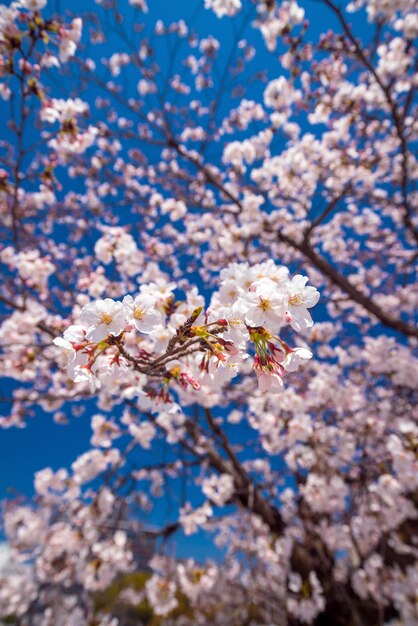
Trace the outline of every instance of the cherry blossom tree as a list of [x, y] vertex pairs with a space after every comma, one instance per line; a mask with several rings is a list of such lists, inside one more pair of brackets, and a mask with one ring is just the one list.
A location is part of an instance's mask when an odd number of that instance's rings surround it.
[[[48, 0], [16, 0], [0, 6], [0, 98], [5, 123], [0, 152], [1, 279], [0, 290], [0, 368], [3, 381], [1, 427], [16, 428], [46, 412], [63, 426], [81, 411], [92, 427], [91, 446], [67, 468], [42, 470], [34, 476], [34, 499], [9, 500], [4, 506], [4, 527], [12, 558], [0, 581], [0, 617], [19, 626], [123, 626], [131, 613], [139, 623], [170, 625], [411, 626], [418, 624], [418, 456], [416, 322], [417, 199], [416, 48], [418, 17], [414, 0], [304, 0], [198, 0], [191, 20], [150, 24], [146, 0], [96, 0], [86, 4], [85, 15], [72, 15]], [[146, 520], [170, 491], [175, 513], [155, 530], [156, 551], [138, 585], [120, 582], [135, 580], [135, 547]], [[194, 533], [213, 546], [206, 562], [176, 558], [173, 546]], [[199, 34], [197, 15], [230, 23], [235, 38], [227, 43], [213, 34]], [[110, 606], [99, 599], [113, 585], [119, 585], [117, 600]], [[320, 10], [322, 34], [309, 22]], [[367, 20], [367, 36], [359, 36], [355, 26]]]

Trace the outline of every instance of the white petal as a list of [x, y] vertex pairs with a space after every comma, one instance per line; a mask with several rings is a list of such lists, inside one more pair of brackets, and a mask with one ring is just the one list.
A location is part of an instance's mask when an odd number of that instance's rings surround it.
[[109, 329], [108, 325], [102, 324], [97, 325], [99, 326], [90, 326], [87, 331], [86, 335], [87, 339], [91, 340], [94, 343], [98, 343], [106, 338], [109, 333]]
[[297, 331], [300, 331], [310, 327], [314, 324], [311, 316], [307, 309], [303, 306], [292, 306], [288, 308], [292, 318], [290, 324], [293, 329]]

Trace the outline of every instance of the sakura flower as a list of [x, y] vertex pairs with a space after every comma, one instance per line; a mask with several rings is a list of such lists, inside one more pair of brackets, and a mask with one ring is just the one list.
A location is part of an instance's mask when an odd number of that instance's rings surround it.
[[175, 331], [172, 328], [164, 326], [161, 324], [154, 328], [152, 333], [153, 347], [155, 352], [161, 352], [165, 350], [171, 337], [172, 337]]
[[288, 310], [290, 324], [295, 331], [300, 331], [310, 327], [314, 324], [311, 316], [307, 309], [316, 305], [319, 299], [319, 293], [316, 288], [311, 286], [307, 287], [305, 286], [309, 278], [301, 275], [297, 275], [292, 278], [289, 287]]
[[285, 370], [291, 372], [297, 371], [303, 363], [303, 361], [311, 359], [313, 355], [312, 352], [305, 348], [297, 347], [289, 350], [285, 358], [281, 363]]
[[156, 429], [152, 423], [148, 422], [144, 422], [139, 425], [133, 422], [129, 422], [128, 429], [130, 434], [138, 443], [142, 448], [147, 449], [151, 449], [151, 444], [153, 440], [156, 433]]
[[82, 19], [78, 17], [72, 20], [71, 24], [69, 29], [64, 30], [61, 34], [61, 41], [59, 47], [59, 58], [62, 63], [67, 62], [70, 57], [74, 56], [76, 49], [81, 37], [82, 31]]
[[283, 76], [270, 82], [267, 86], [264, 93], [264, 101], [267, 106], [275, 109], [281, 112], [285, 112], [287, 117], [290, 113], [291, 105], [296, 98], [300, 96], [300, 91], [295, 91], [290, 81], [289, 81]]
[[71, 325], [65, 330], [63, 335], [64, 339], [70, 342], [75, 343], [80, 343], [84, 341], [86, 333], [85, 328], [81, 325]]
[[141, 96], [147, 95], [153, 93], [155, 93], [157, 89], [155, 83], [149, 80], [144, 79], [140, 79], [138, 83], [137, 88], [138, 91]]
[[234, 493], [235, 489], [233, 477], [228, 474], [223, 474], [219, 475], [213, 474], [203, 481], [202, 490], [205, 495], [215, 504], [219, 506], [225, 505], [230, 499]]
[[101, 385], [100, 381], [87, 366], [76, 366], [74, 370], [73, 378], [74, 382], [86, 382], [89, 384], [91, 393], [94, 393]]
[[234, 307], [231, 307], [231, 315], [226, 318], [227, 324], [227, 332], [223, 335], [226, 340], [231, 341], [240, 349], [243, 351], [249, 339], [249, 334], [246, 326], [243, 320], [239, 317], [234, 315]]
[[258, 381], [258, 388], [262, 393], [269, 391], [272, 393], [280, 393], [283, 388], [283, 368], [273, 359], [269, 355], [262, 360], [257, 354], [254, 360], [254, 368]]
[[180, 385], [186, 390], [189, 385], [195, 390], [200, 390], [201, 388], [201, 384], [187, 372], [181, 372], [178, 377], [177, 379]]
[[334, 475], [329, 479], [314, 473], [310, 473], [305, 484], [301, 489], [302, 494], [312, 510], [316, 512], [320, 512], [333, 513], [344, 510], [348, 493], [348, 487], [342, 478], [338, 475]]
[[165, 306], [169, 300], [173, 297], [173, 293], [176, 288], [176, 283], [172, 282], [168, 282], [163, 278], [156, 278], [155, 281], [142, 285], [141, 284], [140, 290], [141, 294], [148, 294], [153, 296], [156, 300], [156, 304], [157, 308], [163, 312]]
[[11, 90], [6, 84], [2, 83], [0, 85], [0, 97], [4, 100], [6, 101], [9, 100], [12, 94], [12, 92]]
[[308, 440], [313, 431], [312, 426], [312, 421], [309, 415], [303, 414], [298, 414], [291, 418], [288, 424], [288, 444], [293, 446], [296, 441], [304, 442]]
[[[239, 349], [244, 351], [246, 345], [249, 340], [249, 333], [246, 325], [244, 319], [247, 307], [243, 299], [239, 298], [232, 306], [216, 306], [209, 308], [207, 318], [208, 322], [215, 324], [215, 323], [226, 324], [227, 329], [222, 335], [224, 339], [233, 343]], [[237, 292], [234, 297], [239, 297]]]
[[164, 200], [161, 205], [161, 213], [164, 215], [169, 214], [171, 220], [174, 221], [181, 219], [186, 215], [187, 211], [186, 204], [182, 201], [178, 201], [172, 198]]
[[123, 304], [126, 314], [127, 320], [131, 322], [136, 328], [139, 331], [145, 334], [151, 333], [162, 324], [162, 317], [160, 312], [156, 307], [157, 301], [155, 297], [146, 293], [140, 293], [135, 299], [129, 295], [124, 297]]
[[[88, 359], [88, 355], [82, 350], [83, 346], [82, 342], [85, 341], [85, 329], [79, 325], [74, 325], [65, 330], [63, 338], [59, 336], [53, 340], [53, 343], [62, 350], [63, 354], [67, 357], [67, 372], [70, 377], [74, 377], [74, 371], [77, 366], [86, 366]], [[79, 346], [76, 344], [82, 344]]]
[[[29, 606], [31, 606], [36, 597], [37, 591], [36, 586], [30, 571], [26, 567], [12, 572], [2, 572], [0, 576], [0, 598], [2, 613], [8, 615], [15, 615], [20, 618], [20, 616], [25, 614]], [[8, 553], [6, 553], [3, 568], [8, 565]]]
[[179, 520], [185, 534], [186, 535], [190, 535], [196, 533], [200, 526], [204, 525], [213, 514], [213, 510], [209, 503], [205, 502], [202, 506], [195, 509], [188, 503], [180, 510], [180, 516]]
[[248, 355], [240, 350], [232, 341], [221, 338], [218, 338], [218, 344], [212, 348], [214, 348], [213, 353], [209, 361], [207, 370], [210, 377], [216, 385], [220, 385], [237, 375], [239, 370], [239, 366]]
[[31, 11], [38, 11], [46, 6], [47, 2], [47, 0], [20, 0], [20, 6], [27, 9]]
[[98, 475], [106, 470], [109, 466], [114, 467], [120, 460], [120, 452], [115, 449], [104, 450], [92, 449], [78, 457], [71, 465], [75, 482], [80, 485], [95, 479]]
[[91, 444], [94, 446], [106, 448], [110, 448], [112, 444], [112, 440], [120, 436], [120, 430], [118, 426], [109, 420], [106, 420], [104, 416], [98, 414], [92, 417], [92, 423], [93, 435], [91, 439]]
[[215, 13], [218, 18], [222, 18], [224, 16], [232, 16], [239, 12], [242, 7], [241, 0], [206, 0], [204, 5], [206, 9], [212, 9]]
[[96, 343], [103, 341], [109, 334], [117, 336], [124, 328], [125, 324], [125, 309], [122, 303], [108, 298], [104, 300], [98, 300], [83, 307], [80, 317], [81, 321], [88, 326], [86, 334], [87, 338]]
[[286, 298], [285, 294], [275, 282], [267, 278], [263, 278], [253, 283], [249, 291], [244, 298], [247, 309], [245, 316], [245, 321], [249, 326], [256, 327], [263, 327], [269, 331], [276, 332], [283, 325], [286, 308]]
[[148, 9], [147, 2], [146, 0], [129, 0], [129, 4], [139, 9], [145, 13], [148, 13]]
[[175, 596], [176, 589], [176, 585], [174, 581], [168, 581], [155, 574], [146, 583], [146, 591], [147, 597], [156, 615], [166, 615], [176, 608], [178, 604], [178, 602]]
[[63, 352], [68, 359], [70, 361], [74, 360], [76, 355], [76, 352], [73, 347], [72, 343], [66, 340], [61, 337], [58, 337], [53, 340], [53, 342], [57, 347], [61, 348]]
[[292, 572], [289, 576], [289, 591], [297, 595], [293, 597], [289, 594], [287, 601], [287, 608], [290, 613], [298, 618], [300, 622], [308, 624], [312, 623], [316, 616], [324, 610], [325, 606], [325, 600], [322, 586], [315, 572], [311, 570], [307, 581], [303, 581], [300, 575]]
[[78, 497], [79, 493], [79, 487], [69, 478], [68, 471], [62, 468], [55, 472], [54, 472], [48, 467], [35, 473], [35, 478], [34, 483], [36, 492], [46, 500], [53, 501], [58, 501], [63, 498], [69, 499]]
[[221, 385], [228, 380], [234, 377], [238, 374], [238, 362], [228, 360], [227, 358], [223, 359], [215, 355], [210, 361], [208, 367], [208, 372], [211, 378], [217, 385]]

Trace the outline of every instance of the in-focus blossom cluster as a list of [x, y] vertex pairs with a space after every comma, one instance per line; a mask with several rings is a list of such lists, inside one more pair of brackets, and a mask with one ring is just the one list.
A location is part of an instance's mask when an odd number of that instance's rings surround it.
[[[147, 391], [149, 398], [170, 399], [168, 389], [174, 383], [185, 389], [199, 390], [201, 385], [218, 387], [240, 373], [241, 364], [248, 370], [247, 360], [251, 355], [260, 390], [278, 393], [282, 389], [285, 372], [297, 370], [302, 363], [313, 355], [306, 347], [291, 348], [280, 336], [287, 325], [299, 332], [311, 328], [313, 323], [309, 310], [318, 302], [319, 294], [315, 287], [305, 285], [309, 278], [299, 275], [289, 279], [287, 268], [268, 262], [251, 267], [247, 264], [234, 264], [222, 271], [219, 289], [213, 295], [209, 306], [205, 311], [201, 304], [191, 311], [187, 303], [173, 302], [174, 284], [162, 293], [158, 284], [143, 284], [136, 295], [127, 295], [120, 301], [109, 298], [94, 301], [81, 307], [77, 322], [66, 330], [62, 338], [56, 338], [53, 343], [62, 349], [67, 358], [67, 371], [75, 382], [88, 382], [92, 391], [123, 377], [130, 377], [125, 372], [130, 369], [136, 378], [136, 388]], [[159, 379], [162, 387], [157, 391], [152, 379]], [[192, 299], [201, 303], [201, 298], [195, 294]]]

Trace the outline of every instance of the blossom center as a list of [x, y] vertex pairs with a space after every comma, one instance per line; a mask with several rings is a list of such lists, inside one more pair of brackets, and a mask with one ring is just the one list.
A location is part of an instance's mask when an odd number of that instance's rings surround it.
[[302, 303], [302, 299], [300, 295], [301, 294], [293, 294], [289, 299], [289, 303], [290, 305], [297, 306], [301, 304]]
[[140, 320], [144, 318], [146, 313], [144, 309], [138, 306], [136, 306], [134, 310], [134, 317], [136, 320]]
[[108, 325], [112, 322], [112, 318], [110, 314], [105, 312], [102, 312], [100, 318], [102, 324]]
[[260, 302], [259, 307], [262, 309], [260, 310], [266, 311], [270, 309], [271, 308], [270, 301], [267, 299], [261, 297], [259, 298]]

